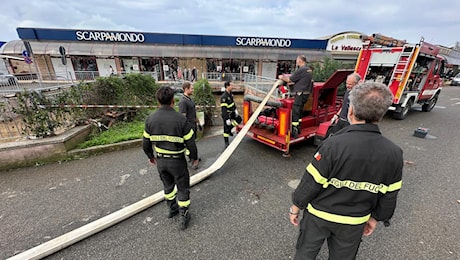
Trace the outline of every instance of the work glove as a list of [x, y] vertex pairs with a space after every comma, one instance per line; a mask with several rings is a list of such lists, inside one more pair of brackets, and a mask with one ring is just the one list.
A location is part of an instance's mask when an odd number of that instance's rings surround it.
[[227, 126], [231, 126], [232, 124], [231, 120], [229, 118], [228, 120], [227, 118], [226, 123]]
[[238, 110], [235, 108], [234, 112], [236, 117], [239, 115]]
[[332, 125], [336, 123], [338, 119], [338, 115], [336, 115], [338, 114], [334, 115], [330, 122], [331, 126]]

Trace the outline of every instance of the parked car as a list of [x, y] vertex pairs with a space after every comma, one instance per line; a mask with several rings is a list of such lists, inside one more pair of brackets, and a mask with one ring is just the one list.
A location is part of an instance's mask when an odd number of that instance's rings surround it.
[[2, 72], [0, 72], [0, 86], [17, 86], [18, 84], [18, 80], [14, 75], [6, 74]]
[[460, 73], [459, 73], [454, 77], [452, 78], [451, 83], [450, 85], [453, 86], [459, 86], [460, 84]]

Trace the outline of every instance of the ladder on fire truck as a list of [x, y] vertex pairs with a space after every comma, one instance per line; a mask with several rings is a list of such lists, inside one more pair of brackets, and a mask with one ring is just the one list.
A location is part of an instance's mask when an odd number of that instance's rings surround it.
[[414, 65], [420, 49], [420, 44], [413, 45], [405, 44], [401, 53], [398, 61], [393, 70], [392, 77], [391, 75], [390, 82], [391, 82], [389, 87], [394, 95], [393, 103], [398, 104], [401, 97], [403, 93], [411, 72]]

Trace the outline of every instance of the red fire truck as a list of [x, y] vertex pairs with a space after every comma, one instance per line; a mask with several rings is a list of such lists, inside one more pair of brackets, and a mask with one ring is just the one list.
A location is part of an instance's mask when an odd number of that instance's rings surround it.
[[[319, 141], [325, 137], [331, 119], [337, 112], [341, 105], [341, 100], [337, 100], [338, 87], [345, 82], [347, 76], [353, 72], [353, 70], [337, 70], [326, 82], [315, 82], [310, 96], [303, 109], [301, 124], [301, 132], [297, 138], [291, 139], [290, 131], [291, 121], [291, 113], [294, 101], [294, 97], [290, 96], [289, 93], [283, 94], [280, 92], [269, 100], [266, 105], [264, 110], [258, 115], [257, 119], [250, 128], [246, 135], [253, 139], [284, 152], [283, 156], [289, 156], [289, 145], [301, 142], [314, 137]], [[243, 105], [243, 122], [237, 127], [237, 131], [240, 131], [248, 121], [261, 101], [267, 94], [266, 87], [271, 87], [274, 82], [267, 82], [265, 88], [255, 89], [248, 85], [245, 89], [245, 93]]]
[[388, 85], [394, 96], [393, 103], [389, 110], [393, 111], [393, 118], [402, 120], [407, 117], [409, 111], [416, 104], [422, 105], [422, 111], [428, 112], [432, 110], [436, 104], [437, 100], [442, 88], [443, 81], [440, 75], [444, 68], [444, 59], [438, 55], [440, 48], [423, 40], [416, 44], [410, 44], [405, 41], [400, 40], [374, 33], [371, 37], [362, 37], [364, 44], [356, 63], [355, 71], [366, 81], [370, 80], [380, 82]]

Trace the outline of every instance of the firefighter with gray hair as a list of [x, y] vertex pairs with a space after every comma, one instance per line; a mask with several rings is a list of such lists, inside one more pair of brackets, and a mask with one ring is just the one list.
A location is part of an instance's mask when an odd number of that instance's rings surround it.
[[[388, 87], [380, 83], [372, 82], [366, 82], [356, 85], [350, 93], [350, 105], [347, 116], [351, 125], [339, 131], [325, 140], [319, 147], [307, 167], [299, 185], [292, 194], [292, 204], [289, 214], [291, 223], [296, 226], [301, 226], [296, 246], [296, 254], [294, 259], [315, 259], [323, 243], [327, 240], [329, 251], [329, 259], [355, 259], [362, 237], [372, 235], [379, 221], [388, 224], [395, 210], [398, 193], [402, 185], [403, 150], [381, 134], [377, 122], [384, 116], [392, 102], [393, 96]], [[300, 222], [299, 216], [303, 209], [303, 217]]]

